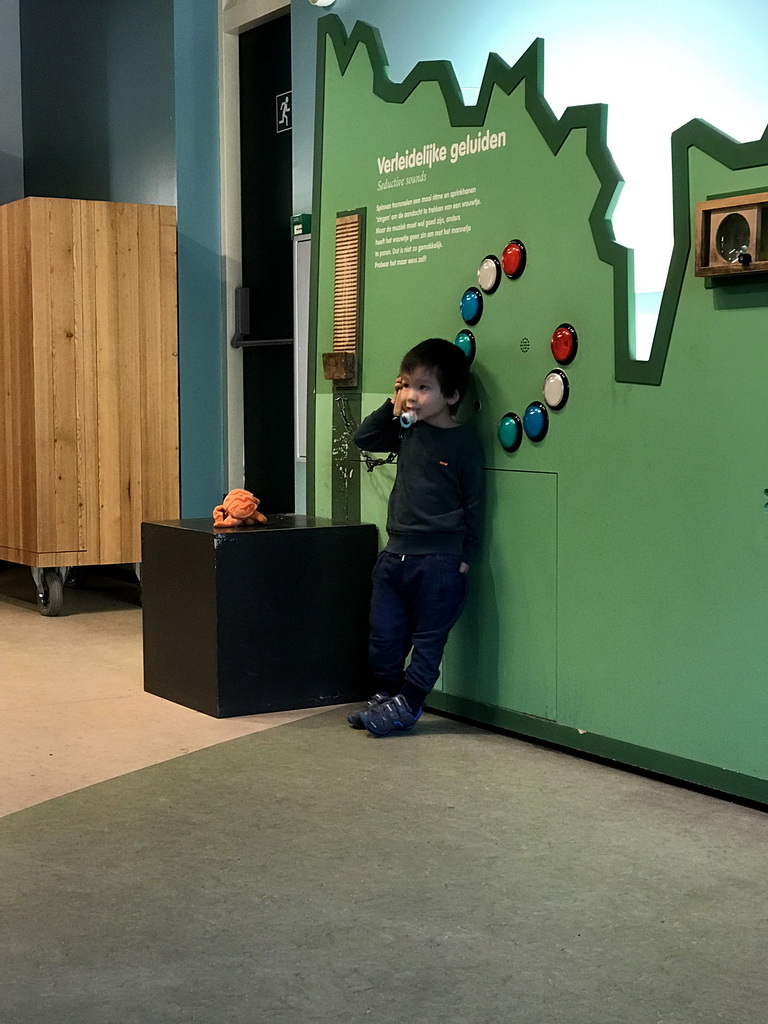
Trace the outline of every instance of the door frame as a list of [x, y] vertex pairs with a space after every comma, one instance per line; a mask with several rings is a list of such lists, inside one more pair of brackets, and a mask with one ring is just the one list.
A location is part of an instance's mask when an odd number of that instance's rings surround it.
[[227, 440], [227, 456], [226, 477], [229, 489], [243, 486], [245, 467], [243, 389], [243, 350], [228, 343], [236, 331], [235, 306], [236, 289], [242, 285], [241, 242], [242, 235], [241, 212], [239, 67], [239, 35], [290, 11], [290, 0], [219, 0], [219, 108], [220, 130], [221, 245], [223, 268], [225, 312]]

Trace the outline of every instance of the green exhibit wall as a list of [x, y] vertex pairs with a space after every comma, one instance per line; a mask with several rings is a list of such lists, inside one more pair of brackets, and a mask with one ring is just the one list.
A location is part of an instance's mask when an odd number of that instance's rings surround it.
[[[605, 143], [605, 106], [574, 107], [557, 120], [542, 97], [543, 43], [537, 41], [513, 68], [491, 55], [476, 107], [464, 107], [450, 64], [420, 63], [402, 83], [390, 82], [378, 34], [361, 23], [348, 36], [337, 17], [319, 21], [312, 304], [316, 394], [310, 397], [310, 501], [318, 515], [357, 514], [383, 528], [393, 466], [368, 470], [345, 442], [339, 396], [352, 416], [363, 416], [390, 394], [403, 352], [427, 336], [455, 337], [465, 326], [458, 305], [485, 255], [500, 254], [511, 238], [524, 241], [528, 258], [524, 274], [484, 296], [470, 389], [459, 416], [480, 434], [486, 457], [488, 500], [483, 557], [472, 570], [470, 606], [450, 639], [433, 707], [752, 799], [767, 801], [768, 751], [766, 746], [768, 637], [764, 622], [768, 599], [764, 384], [767, 368], [768, 286], [760, 277], [708, 286], [693, 274], [694, 203], [712, 196], [768, 189], [768, 139], [740, 146], [700, 121], [682, 127], [674, 136], [675, 246], [651, 359], [643, 364], [632, 359], [632, 253], [614, 242], [609, 219], [621, 182]], [[351, 209], [365, 212], [360, 386], [342, 390], [323, 378], [321, 353], [332, 350], [336, 217]], [[550, 410], [548, 435], [509, 454], [497, 441], [500, 418], [542, 399], [543, 378], [557, 366], [550, 349], [551, 333], [563, 322], [576, 328], [579, 351], [567, 367], [570, 395], [562, 410]]]

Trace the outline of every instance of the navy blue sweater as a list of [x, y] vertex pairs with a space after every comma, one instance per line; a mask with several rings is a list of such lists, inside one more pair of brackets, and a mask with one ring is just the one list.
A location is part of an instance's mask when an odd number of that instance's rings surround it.
[[389, 498], [387, 522], [388, 543], [385, 549], [398, 554], [454, 553], [469, 564], [476, 557], [480, 542], [484, 479], [482, 450], [478, 439], [471, 427], [460, 425], [450, 428], [436, 427], [422, 421], [404, 430], [395, 416], [392, 401], [388, 400], [367, 417], [354, 433], [354, 442], [365, 451], [398, 453], [396, 479]]

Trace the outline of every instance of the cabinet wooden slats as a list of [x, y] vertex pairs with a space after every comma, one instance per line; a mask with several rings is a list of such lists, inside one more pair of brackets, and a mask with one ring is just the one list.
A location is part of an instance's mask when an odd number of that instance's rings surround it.
[[170, 207], [40, 198], [29, 198], [0, 207], [0, 369], [2, 373], [0, 417], [0, 558], [35, 566], [110, 564], [140, 561], [140, 522], [179, 517], [178, 398], [175, 210]]

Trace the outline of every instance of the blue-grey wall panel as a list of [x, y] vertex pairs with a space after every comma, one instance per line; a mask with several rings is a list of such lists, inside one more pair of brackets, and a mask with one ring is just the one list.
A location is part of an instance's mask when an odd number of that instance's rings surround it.
[[174, 155], [173, 0], [84, 0], [63, 4], [56, 0], [19, 0], [24, 144], [24, 188], [26, 194], [94, 200], [175, 204]]
[[175, 0], [175, 61], [178, 218], [180, 405], [182, 512], [183, 517], [208, 516], [225, 492], [226, 430], [223, 276], [221, 249], [218, 85], [218, 14], [216, 0]]

